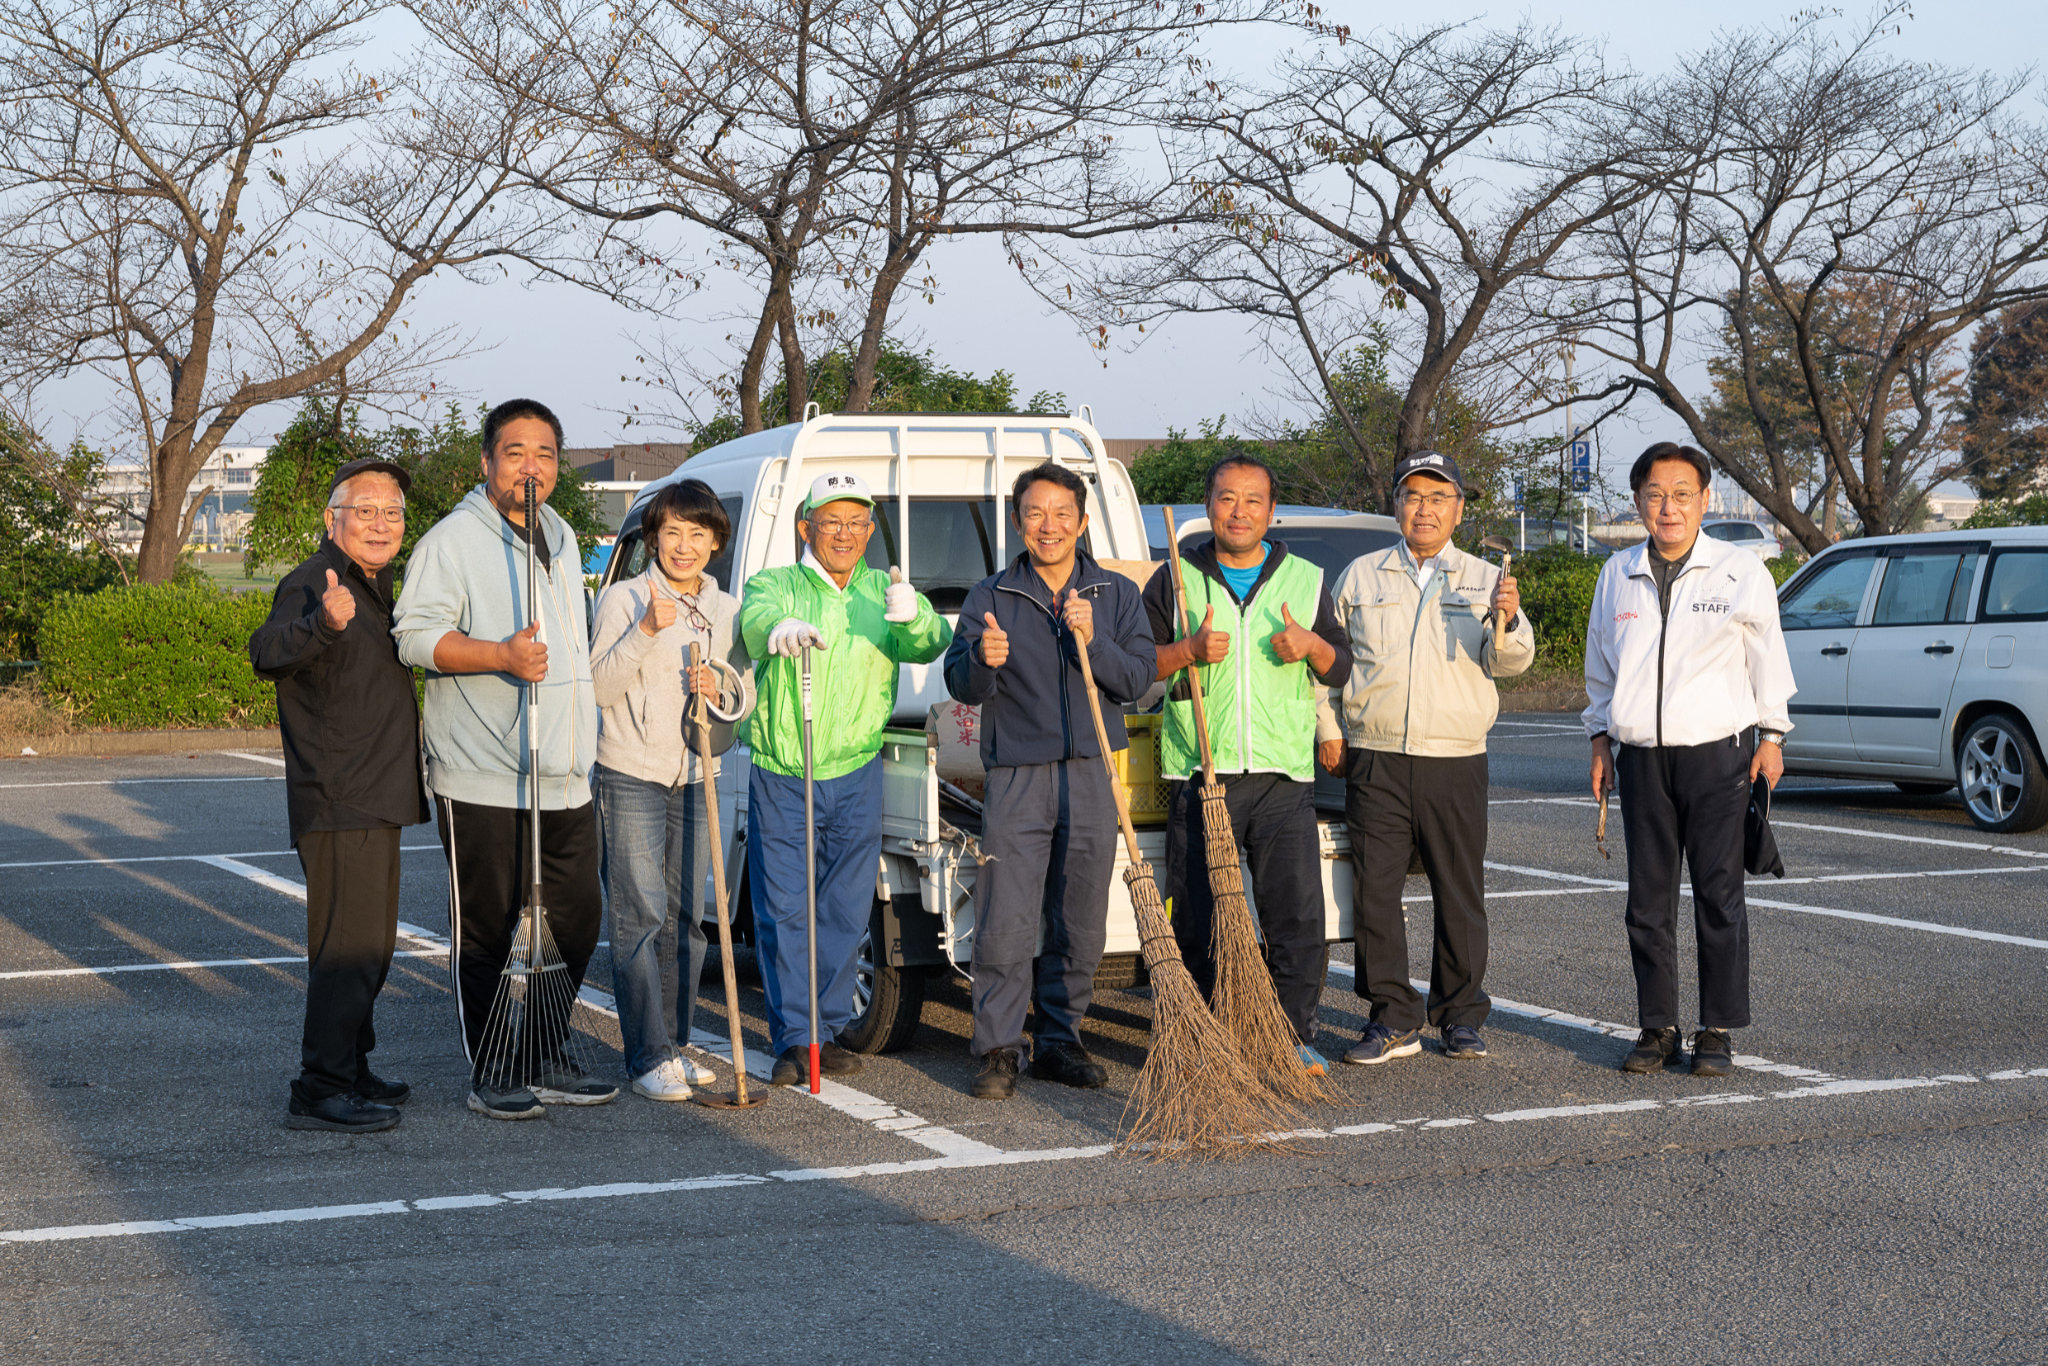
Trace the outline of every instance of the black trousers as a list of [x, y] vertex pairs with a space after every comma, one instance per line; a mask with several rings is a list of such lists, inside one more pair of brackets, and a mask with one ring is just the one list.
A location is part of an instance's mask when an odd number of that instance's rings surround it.
[[372, 1009], [390, 968], [395, 945], [400, 873], [400, 829], [386, 828], [307, 832], [298, 841], [297, 852], [307, 880], [308, 978], [300, 1076], [292, 1083], [295, 1096], [308, 1103], [353, 1090], [368, 1068], [368, 1057], [375, 1047]]
[[[456, 947], [457, 1004], [468, 1056], [474, 1061], [531, 878], [529, 813], [522, 810], [455, 801], [441, 796], [437, 801], [437, 823], [450, 868], [450, 936]], [[567, 965], [573, 983], [579, 990], [600, 933], [603, 906], [600, 873], [603, 853], [593, 803], [580, 807], [540, 812], [542, 900], [549, 929]]]
[[[1278, 997], [1301, 1042], [1314, 1043], [1318, 1019], [1317, 1006], [1327, 969], [1324, 898], [1321, 885], [1319, 836], [1313, 802], [1313, 784], [1270, 773], [1219, 775], [1235, 839], [1250, 868], [1252, 897], [1265, 940], [1265, 955]], [[1199, 781], [1172, 784], [1163, 889], [1182, 956], [1205, 998], [1214, 989], [1213, 928], [1214, 902], [1208, 878], [1206, 835]]]
[[1616, 762], [1628, 863], [1627, 926], [1638, 995], [1639, 1026], [1649, 1029], [1678, 1025], [1676, 939], [1681, 854], [1691, 873], [1702, 1028], [1733, 1029], [1750, 1026], [1749, 944], [1743, 860], [1744, 825], [1750, 786], [1748, 769], [1754, 750], [1754, 730], [1696, 746], [1618, 747]]
[[[1430, 757], [1348, 748], [1346, 820], [1354, 867], [1353, 912], [1357, 994], [1370, 1001], [1370, 1018], [1399, 1033], [1420, 1028], [1426, 1020], [1440, 1028], [1481, 1025], [1490, 1013], [1490, 999], [1481, 987], [1488, 958], [1488, 933], [1483, 893], [1483, 864], [1487, 834], [1488, 756]], [[1431, 885], [1434, 910], [1433, 954], [1427, 1004], [1411, 985], [1402, 891], [1412, 856], [1418, 853]]]

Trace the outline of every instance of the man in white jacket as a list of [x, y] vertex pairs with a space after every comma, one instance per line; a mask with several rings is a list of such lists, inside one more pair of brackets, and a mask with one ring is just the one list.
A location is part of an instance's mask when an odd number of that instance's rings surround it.
[[1631, 468], [1630, 485], [1649, 536], [1644, 545], [1612, 557], [1600, 572], [1590, 613], [1585, 660], [1592, 789], [1599, 799], [1619, 783], [1630, 880], [1626, 914], [1639, 1006], [1640, 1040], [1621, 1066], [1628, 1073], [1655, 1073], [1683, 1055], [1678, 1023], [1675, 924], [1681, 856], [1690, 870], [1698, 956], [1700, 1027], [1693, 1037], [1692, 1071], [1722, 1077], [1732, 1069], [1731, 1030], [1750, 1025], [1748, 929], [1744, 891], [1744, 824], [1751, 785], [1760, 774], [1774, 787], [1783, 771], [1781, 748], [1794, 681], [1780, 626], [1774, 579], [1755, 554], [1699, 534], [1711, 486], [1711, 465], [1698, 449], [1666, 442], [1650, 446]]

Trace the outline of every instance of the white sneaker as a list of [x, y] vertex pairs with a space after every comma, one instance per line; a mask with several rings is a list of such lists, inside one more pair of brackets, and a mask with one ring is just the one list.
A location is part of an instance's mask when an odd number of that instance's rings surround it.
[[688, 1100], [691, 1094], [691, 1077], [688, 1067], [681, 1058], [671, 1057], [649, 1072], [635, 1078], [632, 1083], [632, 1089], [636, 1094], [655, 1101], [676, 1102]]
[[679, 1054], [676, 1060], [684, 1067], [689, 1082], [695, 1086], [707, 1086], [718, 1080], [713, 1070], [692, 1058]]

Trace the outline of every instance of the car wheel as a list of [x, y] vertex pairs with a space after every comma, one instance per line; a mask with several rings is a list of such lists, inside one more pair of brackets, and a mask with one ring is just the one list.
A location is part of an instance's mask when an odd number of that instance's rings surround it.
[[1894, 785], [1901, 793], [1913, 796], [1932, 796], [1948, 792], [1956, 785], [1952, 782], [1933, 781], [1895, 780]]
[[927, 972], [924, 967], [894, 966], [887, 961], [887, 955], [876, 952], [880, 939], [875, 927], [880, 915], [879, 906], [857, 948], [854, 978], [854, 1015], [840, 1036], [839, 1043], [853, 1052], [870, 1055], [899, 1051], [908, 1046], [920, 1023]]
[[2009, 716], [1991, 713], [1972, 723], [1957, 750], [1958, 784], [1971, 819], [1979, 828], [1998, 833], [2033, 831], [2048, 822], [2048, 780], [2039, 751], [2023, 729]]

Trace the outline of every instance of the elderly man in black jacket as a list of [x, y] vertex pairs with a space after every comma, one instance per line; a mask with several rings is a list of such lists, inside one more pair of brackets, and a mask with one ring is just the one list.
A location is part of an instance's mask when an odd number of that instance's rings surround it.
[[428, 820], [420, 760], [418, 711], [410, 670], [400, 662], [390, 630], [393, 601], [391, 564], [403, 540], [408, 472], [390, 461], [365, 458], [344, 464], [333, 477], [320, 549], [279, 583], [268, 618], [248, 644], [256, 673], [277, 683], [291, 838], [307, 876], [308, 982], [301, 1073], [291, 1088], [286, 1124], [291, 1128], [368, 1132], [394, 1127], [411, 1089], [404, 1082], [376, 1077], [367, 1060], [376, 1043], [371, 1013], [390, 966], [396, 939], [400, 827]]
[[1101, 568], [1079, 545], [1087, 527], [1086, 486], [1072, 471], [1050, 462], [1025, 471], [1012, 490], [1012, 514], [1025, 549], [1009, 567], [969, 590], [945, 664], [947, 690], [959, 701], [981, 704], [981, 753], [987, 772], [982, 849], [990, 857], [977, 878], [971, 1050], [982, 1064], [970, 1091], [976, 1098], [1005, 1099], [1014, 1093], [1028, 1006], [1037, 994], [1031, 1075], [1077, 1087], [1101, 1087], [1107, 1074], [1085, 1051], [1078, 1034], [1105, 944], [1107, 901], [1118, 836], [1116, 807], [1094, 733], [1078, 652], [1085, 649], [1104, 703], [1105, 727], [1112, 749], [1126, 746], [1121, 707], [1139, 699], [1154, 681], [1155, 647], [1136, 583]]

